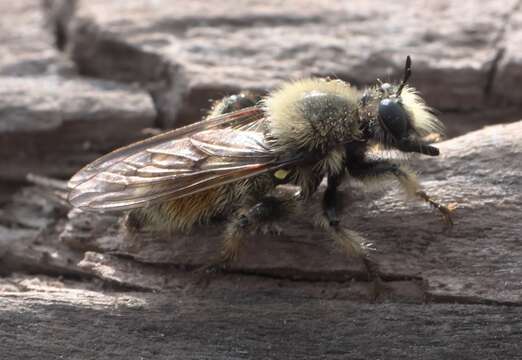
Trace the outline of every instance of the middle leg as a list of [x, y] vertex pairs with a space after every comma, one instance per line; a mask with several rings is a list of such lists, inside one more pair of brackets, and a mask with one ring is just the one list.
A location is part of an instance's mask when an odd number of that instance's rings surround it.
[[372, 244], [359, 234], [343, 226], [340, 222], [338, 212], [342, 210], [343, 205], [340, 200], [337, 189], [345, 174], [340, 174], [328, 177], [328, 184], [323, 197], [323, 215], [321, 221], [321, 227], [328, 232], [330, 236], [336, 243], [340, 245], [346, 255], [352, 257], [357, 257], [361, 258], [366, 268], [370, 280], [378, 282], [380, 278], [378, 264], [374, 261], [370, 255], [372, 249]]

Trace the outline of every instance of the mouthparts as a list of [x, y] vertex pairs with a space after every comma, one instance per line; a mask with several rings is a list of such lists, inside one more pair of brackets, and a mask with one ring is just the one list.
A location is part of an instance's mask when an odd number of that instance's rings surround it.
[[415, 152], [424, 154], [430, 156], [438, 156], [440, 153], [439, 149], [433, 146], [425, 144], [419, 141], [413, 140], [408, 138], [404, 138], [399, 141], [397, 148], [402, 151], [407, 152]]

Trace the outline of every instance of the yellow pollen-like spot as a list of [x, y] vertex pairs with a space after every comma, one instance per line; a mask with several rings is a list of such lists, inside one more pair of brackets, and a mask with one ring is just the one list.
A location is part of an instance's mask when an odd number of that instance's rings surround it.
[[289, 173], [289, 171], [282, 169], [278, 169], [274, 174], [275, 178], [279, 179], [280, 180], [284, 180], [287, 176]]

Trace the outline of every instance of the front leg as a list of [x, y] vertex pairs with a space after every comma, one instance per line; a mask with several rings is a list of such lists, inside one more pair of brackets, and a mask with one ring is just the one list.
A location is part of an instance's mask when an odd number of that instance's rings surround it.
[[422, 190], [420, 185], [414, 173], [405, 167], [399, 165], [386, 160], [380, 160], [378, 161], [364, 161], [353, 164], [350, 164], [349, 171], [350, 175], [363, 181], [368, 180], [373, 180], [390, 176], [394, 176], [398, 181], [407, 194], [420, 198], [439, 211], [448, 225], [452, 226], [453, 222], [451, 218], [451, 214], [455, 208], [454, 204], [447, 206], [442, 205], [434, 200]]

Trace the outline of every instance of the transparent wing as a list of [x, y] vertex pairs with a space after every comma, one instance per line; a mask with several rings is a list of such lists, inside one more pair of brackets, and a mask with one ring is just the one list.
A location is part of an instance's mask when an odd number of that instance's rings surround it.
[[97, 210], [118, 210], [139, 207], [149, 204], [185, 196], [284, 166], [296, 161], [273, 151], [263, 132], [250, 130], [259, 128], [264, 120], [263, 113], [259, 108], [253, 107], [207, 120], [159, 135], [144, 141], [133, 144], [115, 151], [93, 162], [77, 173], [69, 182], [70, 193], [69, 200], [74, 207]]
[[172, 130], [156, 136], [129, 145], [118, 149], [101, 157], [84, 167], [69, 180], [68, 185], [70, 188], [74, 188], [100, 172], [107, 169], [130, 156], [138, 153], [162, 143], [184, 138], [201, 131], [213, 129], [226, 128], [239, 128], [262, 121], [264, 117], [263, 111], [258, 107], [250, 107], [238, 111], [207, 119], [187, 126]]

